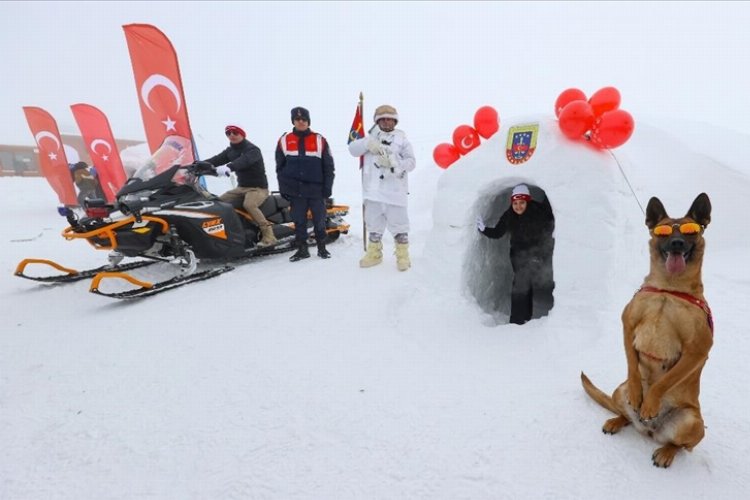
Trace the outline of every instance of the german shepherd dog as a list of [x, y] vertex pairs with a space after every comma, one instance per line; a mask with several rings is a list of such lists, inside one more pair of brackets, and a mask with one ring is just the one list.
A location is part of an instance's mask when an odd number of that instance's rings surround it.
[[685, 216], [677, 219], [668, 216], [660, 200], [653, 196], [648, 203], [645, 222], [650, 232], [650, 270], [642, 285], [622, 313], [625, 352], [627, 361], [627, 378], [610, 397], [595, 386], [582, 371], [581, 378], [584, 390], [598, 404], [618, 415], [606, 421], [602, 429], [605, 434], [615, 434], [628, 424], [662, 444], [652, 455], [653, 466], [668, 468], [681, 447], [690, 451], [704, 438], [704, 423], [700, 411], [699, 397], [701, 373], [713, 343], [713, 325], [711, 313], [704, 298], [701, 271], [705, 245], [703, 233], [710, 220], [711, 205], [707, 194], [701, 193], [696, 198]]

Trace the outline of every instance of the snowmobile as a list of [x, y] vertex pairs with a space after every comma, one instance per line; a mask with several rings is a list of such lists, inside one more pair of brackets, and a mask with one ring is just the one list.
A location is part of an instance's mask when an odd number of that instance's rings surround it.
[[[234, 269], [232, 265], [256, 257], [289, 251], [294, 248], [294, 225], [290, 219], [290, 202], [274, 191], [259, 208], [272, 224], [277, 243], [268, 247], [260, 247], [261, 231], [246, 211], [223, 201], [202, 187], [199, 178], [204, 175], [216, 175], [214, 165], [199, 161], [180, 166], [179, 159], [185, 145], [176, 137], [168, 138], [147, 163], [135, 172], [119, 191], [112, 205], [100, 199], [85, 199], [85, 217], [68, 207], [62, 210], [70, 225], [61, 232], [65, 239], [84, 239], [96, 249], [109, 251], [108, 264], [91, 270], [77, 271], [45, 259], [25, 259], [17, 265], [15, 276], [46, 283], [64, 283], [93, 277], [89, 292], [122, 299], [148, 296], [193, 282], [211, 278]], [[326, 243], [334, 241], [349, 229], [343, 218], [348, 212], [348, 206], [334, 204], [332, 199], [327, 199]], [[147, 266], [157, 262], [167, 262], [173, 266], [173, 277], [157, 282], [142, 281], [125, 271]], [[105, 279], [122, 279], [138, 287], [116, 292], [105, 292], [99, 286]], [[26, 267], [31, 264], [48, 265], [66, 274], [35, 276], [25, 274]], [[308, 245], [316, 245], [312, 221], [308, 219]], [[126, 257], [141, 260], [121, 264]]]

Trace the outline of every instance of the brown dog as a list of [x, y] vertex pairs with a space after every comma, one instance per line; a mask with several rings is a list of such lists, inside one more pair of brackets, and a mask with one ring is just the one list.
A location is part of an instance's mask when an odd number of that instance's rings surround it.
[[704, 424], [700, 411], [699, 397], [701, 372], [713, 343], [713, 327], [711, 313], [704, 299], [701, 272], [705, 243], [702, 233], [710, 221], [711, 204], [707, 195], [703, 192], [694, 201], [684, 218], [670, 219], [659, 199], [652, 197], [647, 206], [646, 224], [650, 231], [650, 271], [641, 287], [625, 308], [622, 315], [625, 352], [627, 360], [627, 378], [610, 397], [600, 390], [581, 372], [581, 379], [586, 393], [595, 401], [619, 416], [606, 421], [602, 429], [604, 433], [614, 434], [630, 423], [638, 430], [652, 437], [663, 445], [652, 454], [653, 465], [667, 468], [681, 447], [690, 451], [704, 437]]

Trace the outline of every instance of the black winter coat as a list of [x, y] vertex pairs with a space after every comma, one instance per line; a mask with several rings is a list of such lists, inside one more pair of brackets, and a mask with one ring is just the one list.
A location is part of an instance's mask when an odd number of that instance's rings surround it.
[[278, 142], [275, 154], [278, 183], [280, 193], [286, 197], [319, 198], [326, 198], [331, 196], [335, 173], [334, 164], [327, 141], [323, 139], [323, 146], [320, 158], [313, 156], [306, 156], [304, 148], [304, 138], [315, 133], [308, 129], [302, 132], [295, 129], [291, 132], [299, 138], [299, 155], [285, 155], [281, 145], [284, 135]]
[[491, 238], [500, 238], [507, 232], [510, 236], [510, 247], [511, 257], [521, 254], [532, 254], [548, 252], [553, 243], [552, 234], [554, 230], [554, 218], [549, 202], [546, 197], [543, 203], [532, 200], [528, 202], [526, 211], [521, 215], [516, 214], [510, 207], [503, 214], [495, 227], [486, 227], [482, 233]]
[[246, 139], [241, 142], [236, 144], [231, 144], [222, 152], [211, 158], [204, 160], [215, 166], [226, 165], [237, 174], [238, 187], [268, 188], [268, 183], [262, 155], [260, 149], [255, 145]]

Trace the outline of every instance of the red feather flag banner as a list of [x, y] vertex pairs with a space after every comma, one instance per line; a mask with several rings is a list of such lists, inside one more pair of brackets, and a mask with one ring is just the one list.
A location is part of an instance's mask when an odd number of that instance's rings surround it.
[[167, 136], [178, 135], [188, 139], [192, 149], [184, 161], [191, 162], [196, 158], [195, 150], [176, 53], [171, 43], [164, 33], [154, 26], [145, 24], [132, 24], [123, 26], [133, 69], [143, 123], [151, 153], [157, 150]]
[[92, 105], [80, 103], [71, 105], [71, 109], [82, 135], [83, 140], [98, 176], [101, 187], [108, 202], [112, 203], [115, 199], [116, 194], [126, 181], [126, 176], [118, 149], [108, 120], [102, 111]]
[[49, 113], [39, 107], [23, 107], [24, 112], [32, 134], [37, 144], [41, 171], [57, 195], [60, 203], [67, 206], [78, 206], [76, 193], [62, 141], [56, 121]]

